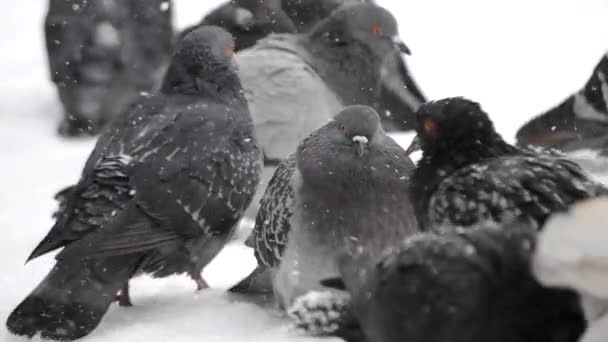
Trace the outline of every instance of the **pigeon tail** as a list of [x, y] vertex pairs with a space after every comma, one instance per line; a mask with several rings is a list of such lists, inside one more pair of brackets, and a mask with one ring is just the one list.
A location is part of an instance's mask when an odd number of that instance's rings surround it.
[[123, 256], [98, 259], [60, 259], [49, 273], [43, 280], [13, 311], [7, 319], [8, 330], [17, 335], [24, 335], [30, 337], [39, 334], [44, 338], [67, 341], [74, 340], [85, 336], [95, 329], [114, 300], [118, 292], [134, 273], [137, 266], [141, 259], [138, 255]]
[[259, 294], [263, 294], [272, 293], [272, 284], [270, 272], [270, 269], [264, 266], [257, 266], [251, 274], [241, 281], [236, 285], [229, 289], [228, 291], [234, 293]]

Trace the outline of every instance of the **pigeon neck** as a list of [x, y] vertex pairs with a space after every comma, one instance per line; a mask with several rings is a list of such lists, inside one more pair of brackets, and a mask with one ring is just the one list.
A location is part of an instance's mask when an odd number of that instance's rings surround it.
[[195, 96], [207, 99], [211, 99], [221, 103], [233, 104], [234, 103], [246, 103], [241, 83], [236, 73], [225, 70], [218, 72], [208, 72], [203, 76], [186, 74], [182, 76], [179, 72], [175, 72], [170, 66], [161, 88], [161, 91], [166, 94], [177, 94]]
[[344, 105], [364, 104], [370, 106], [374, 105], [374, 99], [378, 83], [377, 68], [381, 61], [375, 56], [366, 45], [354, 39], [334, 38], [322, 35], [309, 37], [310, 50], [315, 62], [313, 67], [330, 87], [339, 97]]

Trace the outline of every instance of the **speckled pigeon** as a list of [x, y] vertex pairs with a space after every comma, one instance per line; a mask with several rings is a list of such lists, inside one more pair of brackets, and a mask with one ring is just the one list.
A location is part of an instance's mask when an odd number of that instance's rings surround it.
[[134, 276], [143, 272], [158, 277], [186, 273], [201, 281], [201, 271], [223, 247], [252, 198], [257, 186], [261, 164], [261, 153], [254, 138], [253, 126], [233, 59], [234, 44], [230, 35], [218, 27], [201, 27], [185, 36], [178, 44], [160, 91], [156, 95], [139, 100], [126, 115], [113, 123], [100, 138], [86, 164], [79, 182], [59, 195], [61, 204], [56, 223], [48, 234], [31, 254], [30, 259], [62, 247], [55, 265], [48, 275], [10, 315], [7, 322], [8, 330], [16, 334], [31, 336], [38, 333], [45, 338], [71, 340], [87, 335], [96, 327], [119, 291]]
[[430, 230], [439, 225], [452, 225], [469, 226], [485, 220], [503, 221], [515, 217], [526, 217], [541, 225], [552, 212], [567, 210], [569, 205], [577, 201], [607, 193], [607, 188], [589, 178], [576, 163], [564, 159], [520, 149], [506, 143], [495, 130], [492, 122], [479, 104], [463, 98], [449, 98], [424, 104], [418, 111], [417, 137], [409, 150], [422, 149], [423, 155], [412, 176], [412, 198], [418, 219], [424, 230]]
[[258, 277], [270, 275], [273, 289], [281, 306], [285, 308], [289, 307], [295, 298], [309, 291], [320, 287], [319, 280], [337, 273], [336, 258], [343, 252], [353, 252], [362, 249], [374, 254], [418, 230], [407, 192], [410, 174], [413, 164], [402, 148], [385, 133], [380, 124], [379, 117], [372, 108], [364, 106], [349, 106], [339, 113], [335, 119], [313, 133], [301, 142], [295, 155], [280, 165], [266, 190], [250, 241], [254, 243], [259, 266], [253, 274], [234, 288], [236, 292], [254, 291]]
[[127, 106], [136, 99], [140, 92], [150, 92], [158, 86], [171, 51], [173, 37], [170, 0], [113, 0], [97, 1], [75, 0], [71, 1], [59, 0], [50, 0], [45, 23], [45, 34], [51, 78], [56, 85], [65, 115], [59, 131], [63, 135], [96, 134], [113, 118], [123, 113]]
[[608, 53], [600, 61], [596, 66], [590, 78], [582, 89], [569, 97], [556, 107], [526, 123], [517, 133], [517, 145], [522, 146], [532, 145], [556, 148], [568, 152], [586, 149], [595, 150], [604, 156], [608, 156]]

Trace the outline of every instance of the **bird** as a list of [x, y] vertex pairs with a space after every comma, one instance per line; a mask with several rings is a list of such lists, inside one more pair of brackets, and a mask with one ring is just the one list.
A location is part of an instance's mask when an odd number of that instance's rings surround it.
[[[276, 165], [287, 157], [306, 136], [327, 122], [336, 113], [345, 106], [358, 104], [374, 106], [378, 101], [376, 94], [387, 75], [399, 74], [398, 70], [385, 70], [395, 66], [394, 59], [386, 57], [410, 50], [398, 38], [397, 23], [389, 11], [372, 4], [357, 4], [338, 8], [331, 16], [320, 22], [308, 33], [296, 35], [290, 34], [276, 34], [260, 41], [251, 48], [240, 51], [236, 56], [240, 67], [239, 72], [254, 119], [257, 133], [268, 161], [274, 161]], [[390, 87], [402, 98], [412, 99], [411, 103], [403, 101], [400, 109], [392, 114], [406, 113], [422, 102], [403, 87]], [[385, 65], [385, 60], [391, 64]]]
[[160, 90], [154, 95], [143, 97], [119, 120], [113, 122], [99, 139], [84, 168], [79, 182], [58, 195], [60, 206], [55, 225], [30, 255], [29, 260], [59, 248], [63, 248], [57, 256], [55, 265], [42, 281], [11, 313], [7, 321], [8, 330], [15, 334], [31, 336], [39, 333], [42, 337], [59, 340], [73, 340], [87, 335], [97, 326], [117, 294], [133, 277], [144, 273], [156, 277], [185, 273], [201, 281], [201, 271], [224, 246], [256, 191], [262, 159], [253, 129], [253, 124], [236, 70], [233, 54], [234, 42], [230, 34], [218, 27], [208, 26], [196, 29], [185, 36], [177, 45]]
[[[372, 4], [356, 4], [341, 7], [319, 23], [311, 32], [296, 35], [290, 34], [275, 34], [261, 40], [254, 46], [236, 53], [240, 68], [239, 75], [243, 83], [256, 128], [257, 137], [263, 149], [265, 166], [261, 183], [267, 185], [277, 166], [295, 150], [299, 142], [327, 122], [345, 106], [359, 104], [375, 106], [378, 113], [386, 113], [385, 109], [378, 106], [389, 89], [396, 94], [394, 98], [404, 99], [392, 112], [389, 122], [398, 121], [413, 122], [414, 110], [423, 102], [407, 89], [417, 89], [414, 84], [404, 88], [395, 84], [407, 84], [400, 77], [399, 70], [390, 70], [402, 64], [401, 53], [408, 48], [398, 39], [397, 22], [387, 10]], [[259, 191], [247, 216], [254, 219], [263, 192]]]
[[608, 208], [608, 197], [604, 196], [575, 203], [569, 208], [568, 212], [555, 214], [550, 217], [539, 234], [537, 247], [532, 258], [532, 267], [533, 273], [540, 283], [548, 287], [567, 288], [577, 292], [581, 296], [581, 300], [589, 326], [581, 342], [601, 341], [605, 336], [608, 326], [608, 257], [604, 247], [607, 241], [608, 233], [604, 226], [605, 215]]
[[584, 87], [550, 110], [534, 118], [522, 126], [516, 133], [517, 145], [522, 147], [530, 145], [556, 148], [566, 152], [573, 152], [583, 150], [592, 150], [604, 157], [608, 155], [608, 95], [608, 54], [605, 54], [597, 64]]
[[158, 87], [173, 46], [173, 33], [170, 0], [87, 1], [83, 0], [66, 1], [62, 0], [50, 0], [44, 25], [44, 29], [50, 74], [50, 78], [55, 85], [64, 111], [64, 118], [58, 129], [59, 133], [64, 136], [95, 135], [115, 117], [121, 115], [132, 102], [138, 97], [140, 92], [152, 92]]
[[529, 264], [535, 245], [537, 228], [533, 221], [522, 219], [507, 223], [483, 222], [471, 227], [445, 226], [430, 232], [419, 233], [403, 240], [398, 247], [388, 249], [372, 263], [363, 263], [357, 258], [340, 258], [340, 275], [321, 281], [326, 285], [350, 293], [352, 310], [363, 333], [363, 341], [386, 342], [411, 341], [445, 342], [452, 341], [539, 342], [577, 342], [586, 325], [577, 297], [572, 291], [544, 287], [533, 277]]
[[296, 298], [312, 290], [318, 289], [320, 279], [336, 273], [336, 259], [341, 251], [353, 252], [362, 249], [378, 253], [395, 241], [417, 231], [416, 219], [407, 195], [410, 173], [414, 165], [400, 146], [386, 134], [382, 128], [378, 114], [370, 107], [359, 105], [345, 107], [333, 120], [314, 132], [300, 143], [295, 154], [279, 166], [265, 192], [250, 240], [254, 245], [258, 267], [250, 276], [231, 289], [239, 293], [256, 292], [255, 286], [268, 282], [266, 289], [271, 288], [280, 308], [288, 309]]
[[239, 51], [253, 46], [256, 42], [272, 33], [296, 33], [297, 29], [293, 22], [282, 9], [280, 0], [229, 0], [212, 11], [205, 16], [198, 25], [185, 29], [182, 34], [187, 32], [195, 27], [202, 25], [213, 25], [221, 27], [225, 29], [232, 34], [235, 40], [235, 51]]
[[282, 0], [281, 3], [283, 9], [297, 27], [298, 32], [309, 32], [317, 23], [330, 16], [332, 12], [342, 6], [361, 3], [370, 3], [375, 4], [375, 1], [369, 0]]
[[504, 221], [516, 217], [532, 218], [540, 227], [551, 213], [567, 210], [568, 206], [576, 201], [608, 193], [606, 187], [590, 178], [579, 165], [566, 159], [515, 147], [505, 142], [495, 129], [491, 120], [478, 103], [461, 97], [457, 97], [428, 102], [417, 111], [417, 136], [408, 149], [409, 153], [421, 149], [422, 156], [413, 173], [411, 194], [418, 220], [423, 230], [429, 230], [442, 225], [468, 226], [484, 220]]

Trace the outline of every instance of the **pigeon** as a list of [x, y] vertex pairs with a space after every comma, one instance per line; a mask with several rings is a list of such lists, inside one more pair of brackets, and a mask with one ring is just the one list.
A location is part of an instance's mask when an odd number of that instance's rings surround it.
[[567, 210], [568, 206], [577, 201], [607, 193], [606, 187], [589, 178], [579, 165], [569, 160], [517, 148], [505, 142], [495, 130], [491, 120], [478, 103], [458, 97], [429, 102], [423, 105], [417, 112], [417, 136], [408, 150], [410, 153], [421, 148], [423, 154], [413, 173], [411, 194], [418, 220], [424, 231], [440, 225], [469, 226], [487, 220], [502, 222], [510, 218], [521, 217], [532, 219], [541, 226], [552, 212]]
[[183, 273], [199, 279], [201, 271], [223, 247], [255, 193], [262, 164], [261, 152], [254, 137], [253, 124], [236, 70], [233, 55], [234, 44], [231, 36], [221, 28], [209, 26], [197, 29], [188, 34], [178, 43], [158, 94], [140, 99], [123, 118], [112, 123], [101, 137], [85, 165], [80, 182], [58, 195], [61, 204], [56, 223], [32, 253], [30, 259], [63, 247], [51, 271], [8, 317], [7, 326], [12, 333], [61, 340], [73, 340], [89, 334], [99, 323], [118, 292], [134, 276], [144, 273], [157, 277]]
[[[256, 131], [268, 164], [277, 165], [289, 155], [306, 136], [330, 120], [344, 106], [358, 104], [373, 106], [379, 103], [378, 93], [386, 80], [392, 84], [387, 86], [404, 99], [399, 110], [394, 110], [393, 115], [412, 113], [423, 101], [402, 86], [394, 86], [394, 76], [399, 74], [399, 63], [395, 58], [408, 48], [398, 39], [397, 24], [393, 16], [385, 9], [372, 4], [358, 4], [339, 8], [329, 17], [317, 24], [313, 30], [305, 34], [276, 34], [260, 41], [254, 47], [238, 52], [239, 72], [256, 126]], [[379, 108], [374, 108], [379, 112], [385, 112]]]
[[433, 231], [414, 235], [403, 241], [399, 247], [387, 250], [372, 266], [361, 265], [358, 259], [340, 258], [341, 276], [323, 280], [324, 285], [346, 290], [351, 294], [351, 306], [363, 332], [363, 341], [384, 342], [418, 341], [433, 342], [465, 341], [522, 342], [576, 342], [585, 328], [585, 321], [576, 294], [569, 290], [547, 288], [540, 285], [533, 276], [529, 267], [529, 261], [533, 252], [537, 227], [533, 222], [521, 220], [502, 225], [486, 221], [472, 227], [442, 227]]
[[342, 6], [361, 3], [376, 3], [372, 0], [281, 0], [282, 7], [285, 12], [291, 19], [297, 28], [298, 32], [308, 32], [320, 21], [330, 16], [332, 12]]
[[[296, 35], [286, 34], [276, 34], [260, 41], [253, 47], [239, 52], [236, 57], [240, 67], [239, 71], [254, 120], [258, 139], [263, 149], [265, 168], [261, 184], [267, 184], [277, 166], [295, 150], [299, 142], [327, 122], [345, 106], [358, 104], [378, 106], [387, 95], [387, 89], [396, 94], [394, 98], [405, 99], [392, 113], [389, 121], [412, 121], [414, 111], [424, 98], [419, 99], [407, 89], [417, 89], [415, 84], [404, 88], [405, 81], [400, 81], [399, 70], [389, 71], [403, 62], [400, 51], [408, 49], [397, 37], [397, 23], [388, 11], [372, 4], [358, 4], [342, 7], [320, 23], [309, 33]], [[263, 192], [259, 191], [247, 217], [255, 217]], [[386, 113], [385, 109], [376, 107], [377, 112]]]
[[581, 90], [570, 96], [556, 107], [526, 123], [517, 133], [517, 145], [522, 146], [533, 145], [557, 148], [566, 152], [571, 152], [586, 149], [597, 150], [601, 156], [608, 156], [608, 54], [605, 54], [596, 66], [589, 80]]
[[539, 235], [538, 242], [533, 258], [532, 266], [533, 272], [539, 282], [548, 287], [568, 288], [576, 291], [581, 297], [589, 327], [582, 342], [604, 341], [608, 330], [608, 254], [605, 247], [608, 239], [608, 231], [604, 226], [608, 204], [608, 197], [600, 197], [575, 203], [567, 213], [559, 213], [552, 216], [546, 223], [542, 231]]
[[[225, 29], [232, 34], [235, 40], [236, 52], [253, 46], [259, 40], [267, 36], [272, 33], [296, 33], [297, 29], [292, 21], [281, 8], [281, 0], [230, 0], [220, 6], [205, 16], [202, 20], [199, 25], [213, 25], [221, 27]], [[182, 31], [186, 33], [194, 27]]]
[[340, 252], [355, 252], [362, 249], [373, 253], [377, 253], [401, 238], [414, 233], [418, 230], [412, 207], [408, 199], [409, 178], [413, 165], [403, 149], [385, 133], [381, 126], [378, 114], [371, 107], [356, 105], [344, 108], [331, 122], [314, 132], [300, 143], [295, 154], [278, 167], [264, 195], [250, 240], [254, 243], [258, 267], [250, 276], [233, 288], [232, 292], [255, 292], [251, 285], [264, 276], [270, 280], [272, 289], [281, 308], [288, 309], [296, 298], [310, 291], [320, 288], [319, 279], [336, 274], [336, 259]]
[[95, 135], [114, 118], [122, 114], [131, 103], [138, 98], [140, 92], [153, 92], [158, 86], [171, 52], [173, 41], [171, 10], [171, 0], [115, 0], [97, 1], [75, 0], [71, 1], [59, 0], [50, 0], [49, 7], [44, 26], [51, 81], [55, 83], [64, 112], [64, 118], [59, 128], [59, 134], [66, 136], [73, 136], [86, 134]]

